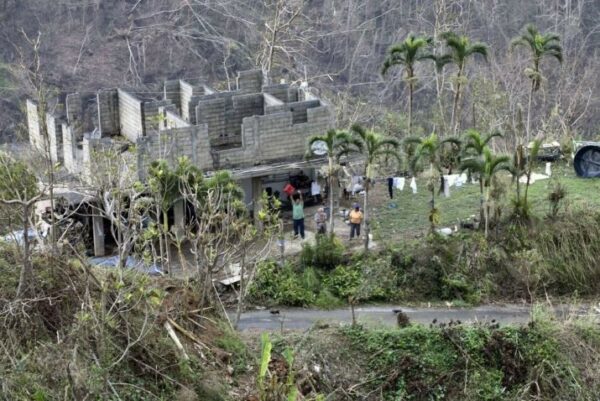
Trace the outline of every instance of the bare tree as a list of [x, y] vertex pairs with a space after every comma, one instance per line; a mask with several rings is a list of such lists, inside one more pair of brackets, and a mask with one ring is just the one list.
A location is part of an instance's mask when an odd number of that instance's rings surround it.
[[31, 260], [31, 245], [30, 230], [32, 226], [31, 221], [34, 204], [40, 199], [43, 194], [38, 188], [37, 178], [35, 176], [24, 162], [18, 161], [3, 153], [0, 153], [0, 203], [9, 209], [4, 211], [7, 213], [14, 213], [16, 208], [20, 216], [20, 222], [22, 229], [22, 235], [17, 235], [13, 238], [17, 244], [23, 246], [23, 262], [16, 294], [17, 299], [33, 295], [34, 290], [33, 285], [33, 274]]

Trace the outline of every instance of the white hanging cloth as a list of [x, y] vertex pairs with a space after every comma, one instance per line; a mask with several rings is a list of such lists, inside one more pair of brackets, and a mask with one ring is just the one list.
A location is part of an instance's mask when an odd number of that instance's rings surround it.
[[405, 185], [405, 178], [403, 177], [394, 177], [393, 180], [393, 187], [399, 190], [399, 191], [403, 191], [403, 189]]
[[413, 194], [415, 194], [417, 193], [417, 186], [415, 177], [412, 177], [410, 185], [411, 190], [412, 188]]
[[311, 195], [313, 196], [320, 195], [321, 191], [320, 185], [315, 181], [314, 180], [311, 184]]

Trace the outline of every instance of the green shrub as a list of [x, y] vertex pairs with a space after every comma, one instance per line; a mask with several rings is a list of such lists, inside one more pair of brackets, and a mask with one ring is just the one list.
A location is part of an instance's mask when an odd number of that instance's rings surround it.
[[343, 264], [335, 268], [326, 279], [326, 283], [327, 287], [334, 295], [343, 299], [347, 299], [349, 296], [353, 295], [362, 280], [362, 274], [359, 268], [355, 265], [344, 266]]
[[[472, 325], [457, 324], [425, 326], [415, 325], [400, 329], [380, 328], [376, 329], [356, 328], [346, 328], [342, 331], [350, 339], [353, 350], [368, 356], [374, 388], [383, 390], [381, 399], [390, 401], [403, 400], [426, 401], [432, 400], [461, 401], [492, 401], [533, 399], [556, 400], [596, 400], [598, 385], [589, 380], [596, 370], [593, 366], [597, 357], [595, 351], [590, 355], [589, 343], [582, 343], [570, 326], [541, 318], [534, 324], [523, 327], [500, 327], [486, 324]], [[589, 331], [600, 332], [598, 325], [587, 327], [585, 336], [589, 338]]]
[[280, 305], [295, 306], [306, 306], [312, 304], [316, 298], [318, 289], [318, 280], [313, 272], [308, 271], [304, 274], [300, 274], [295, 271], [292, 265], [288, 264], [282, 267], [278, 266], [274, 261], [267, 261], [259, 265], [255, 279], [250, 288], [249, 292], [251, 297], [254, 301], [265, 302], [273, 302]]
[[342, 242], [337, 237], [329, 235], [317, 235], [315, 245], [307, 244], [304, 245], [300, 256], [301, 265], [304, 267], [314, 267], [326, 270], [331, 270], [344, 261], [343, 259], [345, 248]]
[[461, 300], [471, 304], [476, 304], [480, 302], [480, 296], [473, 283], [472, 284], [466, 275], [457, 272], [443, 278], [442, 283], [442, 299], [451, 300]]
[[323, 288], [319, 293], [314, 303], [317, 308], [324, 309], [332, 309], [343, 306], [346, 303], [337, 297], [327, 288]]

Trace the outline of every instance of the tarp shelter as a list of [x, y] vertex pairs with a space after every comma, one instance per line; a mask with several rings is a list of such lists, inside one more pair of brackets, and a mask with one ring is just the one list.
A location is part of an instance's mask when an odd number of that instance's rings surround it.
[[580, 148], [575, 155], [574, 162], [574, 167], [578, 176], [584, 178], [589, 178], [600, 177], [600, 145], [588, 145]]

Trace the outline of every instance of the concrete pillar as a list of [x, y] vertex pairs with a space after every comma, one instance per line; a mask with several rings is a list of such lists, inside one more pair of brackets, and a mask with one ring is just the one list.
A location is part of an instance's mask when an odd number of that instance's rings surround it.
[[260, 204], [263, 190], [262, 189], [262, 177], [252, 177], [252, 198], [253, 210], [254, 220], [256, 224], [258, 221], [258, 213], [261, 207]]
[[175, 226], [179, 228], [184, 228], [185, 224], [185, 202], [182, 200], [178, 200], [173, 204], [174, 218], [174, 226]]
[[105, 243], [104, 226], [104, 222], [102, 216], [93, 216], [92, 219], [93, 232], [94, 254], [96, 256], [105, 256]]

